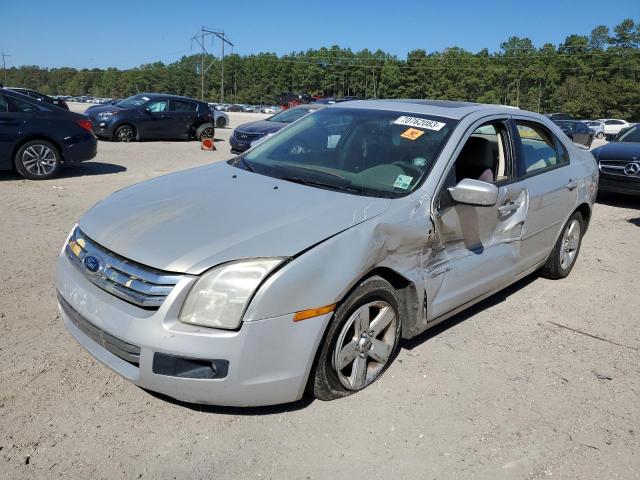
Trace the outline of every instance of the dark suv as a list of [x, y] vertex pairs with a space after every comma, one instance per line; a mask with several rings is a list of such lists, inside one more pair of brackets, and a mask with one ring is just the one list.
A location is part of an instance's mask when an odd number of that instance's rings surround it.
[[213, 138], [214, 132], [212, 108], [204, 102], [185, 97], [163, 94], [145, 93], [132, 96], [108, 105], [97, 105], [89, 107], [85, 113], [91, 118], [95, 134], [99, 137], [126, 142], [134, 140], [169, 139], [196, 139], [201, 140], [206, 137]]

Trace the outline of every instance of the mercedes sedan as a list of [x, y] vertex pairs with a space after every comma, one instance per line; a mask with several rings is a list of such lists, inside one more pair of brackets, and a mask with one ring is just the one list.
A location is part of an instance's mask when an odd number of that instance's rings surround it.
[[357, 101], [330, 106], [296, 121], [242, 155], [229, 160], [167, 175], [115, 192], [88, 211], [71, 230], [58, 259], [56, 286], [61, 317], [70, 334], [98, 360], [136, 385], [188, 402], [243, 406], [292, 402], [307, 393], [326, 401], [359, 392], [380, 378], [393, 360], [401, 339], [415, 336], [535, 271], [551, 279], [564, 279], [575, 265], [597, 191], [598, 170], [591, 152], [575, 146], [552, 121], [540, 115], [507, 107], [458, 102], [396, 101]]

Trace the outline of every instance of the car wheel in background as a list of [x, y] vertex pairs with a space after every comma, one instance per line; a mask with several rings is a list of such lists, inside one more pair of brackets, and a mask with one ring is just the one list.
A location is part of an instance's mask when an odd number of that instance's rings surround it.
[[203, 124], [197, 129], [196, 134], [196, 138], [200, 141], [201, 141], [206, 138], [213, 138], [214, 136], [215, 131], [212, 125], [213, 124]]
[[584, 221], [580, 212], [574, 212], [565, 225], [560, 236], [557, 241], [546, 263], [543, 267], [541, 272], [544, 277], [551, 279], [561, 279], [567, 277], [575, 264], [581, 245], [582, 236], [584, 232]]
[[226, 125], [226, 119], [223, 117], [219, 117], [216, 121], [216, 127], [219, 128], [224, 128]]
[[402, 304], [396, 291], [387, 281], [380, 277], [375, 276], [366, 280], [355, 289], [338, 308], [335, 313], [319, 351], [310, 379], [309, 388], [315, 397], [322, 400], [331, 400], [349, 395], [365, 388], [379, 378], [391, 362], [397, 350], [401, 333], [401, 320], [400, 309]]
[[43, 140], [34, 140], [26, 143], [18, 150], [14, 160], [16, 169], [24, 178], [35, 180], [41, 180], [53, 177], [58, 172], [61, 167], [61, 156], [56, 146], [50, 142]]
[[114, 136], [114, 140], [121, 142], [130, 142], [135, 140], [135, 129], [130, 125], [122, 125], [115, 130]]
[[597, 135], [596, 135], [598, 139], [600, 139], [604, 138], [605, 135], [604, 132], [598, 132]]

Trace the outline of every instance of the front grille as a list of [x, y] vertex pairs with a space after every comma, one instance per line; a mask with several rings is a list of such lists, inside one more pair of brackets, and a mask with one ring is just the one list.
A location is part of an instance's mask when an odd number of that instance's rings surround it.
[[630, 175], [625, 172], [625, 167], [630, 164], [635, 163], [640, 163], [640, 162], [631, 162], [628, 160], [600, 160], [599, 163], [600, 171], [604, 173], [626, 177], [636, 178], [640, 178], [640, 173], [634, 175]]
[[249, 133], [241, 132], [236, 130], [234, 134], [236, 139], [243, 142], [250, 142], [262, 136], [262, 134], [260, 133]]
[[157, 309], [169, 294], [183, 275], [160, 271], [126, 259], [110, 251], [91, 240], [77, 227], [69, 239], [65, 249], [68, 256], [74, 264], [85, 276], [92, 283], [111, 294], [138, 306], [148, 309]]
[[139, 366], [140, 347], [125, 342], [113, 336], [94, 325], [88, 321], [73, 308], [58, 292], [58, 301], [65, 314], [74, 325], [95, 342], [102, 346], [113, 354], [133, 365]]

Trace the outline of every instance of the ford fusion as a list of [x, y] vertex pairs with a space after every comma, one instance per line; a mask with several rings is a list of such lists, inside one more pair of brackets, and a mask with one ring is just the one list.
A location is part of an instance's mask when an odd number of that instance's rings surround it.
[[360, 391], [379, 379], [392, 360], [402, 338], [411, 338], [536, 270], [552, 280], [567, 277], [575, 264], [591, 215], [599, 174], [592, 153], [577, 147], [549, 120], [537, 114], [504, 107], [463, 102], [408, 101], [358, 101], [330, 106], [294, 122], [251, 150], [226, 162], [208, 165], [153, 179], [114, 193], [87, 212], [72, 230], [58, 258], [56, 285], [61, 316], [70, 334], [97, 359], [136, 385], [188, 402], [241, 406], [265, 405], [296, 401], [306, 393], [327, 401]]

